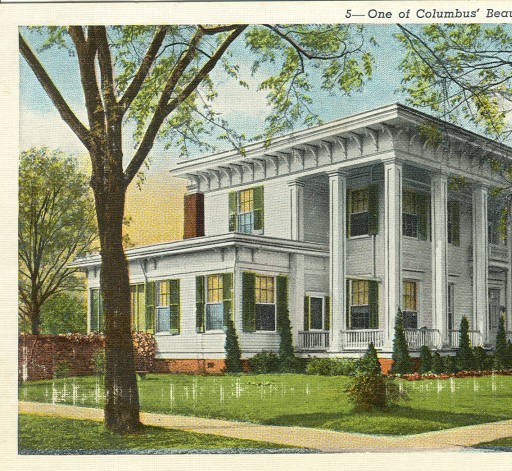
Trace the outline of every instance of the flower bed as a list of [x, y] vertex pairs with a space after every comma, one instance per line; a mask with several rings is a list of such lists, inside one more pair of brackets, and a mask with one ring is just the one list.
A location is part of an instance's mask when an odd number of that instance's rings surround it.
[[512, 375], [512, 369], [506, 370], [491, 370], [479, 371], [475, 370], [467, 371], [462, 371], [454, 373], [443, 373], [437, 374], [428, 372], [423, 374], [416, 372], [411, 374], [395, 375], [395, 377], [403, 379], [410, 381], [414, 381], [430, 379], [448, 379], [452, 377], [460, 378], [463, 377], [473, 377], [490, 376], [494, 374], [505, 375]]

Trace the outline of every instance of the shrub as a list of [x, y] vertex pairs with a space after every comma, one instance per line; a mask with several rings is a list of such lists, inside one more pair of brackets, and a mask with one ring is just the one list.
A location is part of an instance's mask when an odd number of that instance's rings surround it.
[[474, 369], [474, 359], [469, 336], [469, 324], [467, 318], [463, 317], [460, 324], [459, 342], [459, 346], [456, 353], [456, 365], [457, 369], [461, 371], [465, 371]]
[[156, 348], [156, 344], [154, 336], [150, 333], [138, 332], [132, 332], [133, 340], [135, 365], [136, 371], [151, 371], [153, 368], [154, 359]]
[[359, 361], [355, 359], [329, 358], [312, 358], [307, 362], [306, 371], [307, 374], [327, 376], [351, 376], [355, 374]]
[[392, 374], [406, 374], [412, 372], [410, 357], [403, 324], [403, 312], [399, 309], [396, 317], [395, 326], [395, 333], [393, 341], [393, 355], [392, 353], [393, 364], [391, 370]]
[[493, 360], [487, 353], [483, 347], [478, 346], [473, 349], [474, 367], [476, 370], [481, 371], [492, 369], [493, 365]]
[[280, 368], [280, 364], [279, 357], [276, 353], [272, 352], [261, 352], [253, 356], [249, 361], [250, 367], [252, 372], [257, 373], [273, 373], [278, 372]]
[[508, 368], [511, 366], [511, 361], [509, 349], [509, 345], [507, 343], [505, 325], [505, 319], [503, 315], [501, 315], [499, 321], [498, 328], [496, 336], [495, 359], [495, 363], [496, 369], [500, 369], [500, 370]]
[[238, 340], [238, 336], [232, 320], [230, 318], [227, 323], [227, 327], [225, 345], [225, 351], [226, 355], [224, 371], [230, 373], [238, 373], [242, 372], [241, 356], [241, 352]]
[[105, 350], [103, 349], [99, 349], [101, 350], [96, 351], [92, 357], [93, 371], [96, 375], [104, 375], [106, 370], [106, 365]]
[[421, 347], [420, 354], [420, 364], [419, 371], [420, 373], [424, 373], [428, 372], [432, 370], [432, 355], [431, 351], [428, 346], [423, 346]]
[[69, 377], [71, 373], [71, 366], [69, 362], [67, 361], [62, 361], [58, 362], [54, 369], [54, 373], [53, 374], [54, 378], [62, 378]]
[[434, 352], [432, 356], [432, 363], [431, 368], [432, 372], [436, 374], [440, 374], [445, 372], [445, 367], [443, 359], [439, 353], [438, 352]]
[[445, 358], [444, 365], [444, 372], [449, 374], [458, 372], [459, 370], [456, 359], [456, 357], [452, 356], [448, 356]]
[[373, 343], [370, 343], [366, 352], [364, 356], [357, 363], [356, 369], [357, 374], [366, 375], [381, 375], [381, 367], [379, 362], [377, 353]]
[[277, 329], [280, 336], [279, 355], [279, 370], [282, 372], [294, 372], [298, 369], [296, 358], [294, 352], [288, 306], [287, 285], [287, 277], [278, 277], [278, 284], [277, 288], [278, 292], [278, 303], [277, 310], [278, 314], [277, 319]]

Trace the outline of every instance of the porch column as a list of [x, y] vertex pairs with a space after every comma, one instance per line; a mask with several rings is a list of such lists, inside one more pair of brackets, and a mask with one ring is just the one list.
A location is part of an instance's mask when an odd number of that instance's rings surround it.
[[394, 334], [395, 319], [398, 309], [401, 304], [401, 246], [402, 224], [402, 166], [401, 161], [394, 159], [384, 161], [384, 181], [385, 191], [384, 200], [385, 210], [384, 239], [384, 300], [384, 348], [391, 350]]
[[304, 182], [300, 180], [295, 180], [288, 183], [290, 194], [290, 206], [291, 210], [290, 231], [290, 238], [293, 240], [297, 240], [301, 241], [304, 240]]
[[506, 331], [512, 331], [512, 203], [510, 203], [509, 208], [508, 214], [509, 218], [508, 222], [507, 231], [508, 262], [508, 266], [506, 282]]
[[471, 328], [479, 330], [482, 335], [482, 339], [484, 344], [488, 343], [488, 246], [487, 198], [487, 187], [476, 183], [473, 190], [473, 248], [473, 320]]
[[448, 262], [447, 257], [448, 228], [447, 223], [447, 196], [448, 190], [447, 175], [440, 173], [432, 177], [431, 191], [432, 223], [432, 315], [433, 323], [432, 327], [439, 330], [443, 344], [447, 344], [448, 340], [447, 336], [448, 332], [447, 299], [447, 285], [448, 281], [447, 270], [447, 266]]
[[346, 173], [341, 170], [337, 170], [329, 174], [329, 216], [330, 220], [329, 231], [329, 287], [331, 299], [331, 307], [332, 317], [330, 326], [331, 330], [330, 335], [330, 351], [338, 353], [341, 349], [341, 336], [340, 332], [345, 328], [346, 322], [346, 298], [345, 287], [346, 265]]
[[294, 346], [298, 348], [298, 334], [299, 330], [303, 330], [304, 322], [304, 298], [305, 292], [304, 273], [305, 257], [301, 254], [290, 254], [289, 302], [289, 310], [293, 341]]

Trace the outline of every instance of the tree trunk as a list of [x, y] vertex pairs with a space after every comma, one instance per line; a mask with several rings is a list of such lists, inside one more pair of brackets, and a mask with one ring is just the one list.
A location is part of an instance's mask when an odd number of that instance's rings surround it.
[[34, 335], [39, 335], [40, 333], [40, 313], [38, 309], [37, 309], [32, 308], [30, 312], [31, 332]]
[[37, 285], [37, 280], [34, 278], [32, 281], [32, 287], [30, 295], [30, 304], [29, 309], [31, 328], [31, 333], [34, 335], [40, 335], [40, 306], [38, 298], [38, 292], [36, 287]]
[[104, 423], [107, 430], [121, 434], [132, 432], [141, 428], [139, 416], [139, 400], [135, 368], [130, 313], [130, 288], [127, 262], [122, 244], [122, 227], [125, 198], [125, 187], [119, 179], [116, 183], [107, 180], [100, 190], [93, 184], [96, 201], [101, 248], [101, 285], [105, 318], [105, 341], [106, 363], [105, 386], [106, 397]]

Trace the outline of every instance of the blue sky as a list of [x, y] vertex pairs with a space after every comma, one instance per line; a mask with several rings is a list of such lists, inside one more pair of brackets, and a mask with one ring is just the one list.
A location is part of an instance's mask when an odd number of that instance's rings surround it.
[[[375, 59], [374, 75], [371, 81], [366, 84], [361, 92], [354, 92], [349, 96], [331, 95], [317, 90], [312, 93], [314, 108], [323, 121], [329, 121], [397, 101], [404, 102], [404, 97], [399, 90], [400, 82], [400, 74], [398, 70], [401, 54], [400, 47], [392, 35], [398, 30], [395, 25], [368, 25], [368, 32], [376, 37], [379, 46], [372, 49]], [[58, 147], [67, 152], [78, 154], [85, 154], [85, 149], [63, 122], [26, 63], [20, 58], [20, 148], [23, 150], [35, 145], [47, 145], [51, 147]], [[250, 90], [237, 86], [233, 81], [219, 80], [217, 87], [219, 93], [215, 108], [239, 131], [245, 132], [248, 137], [262, 131], [265, 117], [268, 111], [265, 102], [265, 93], [254, 90], [258, 79], [250, 77], [250, 61], [241, 64], [241, 77], [249, 83]], [[76, 57], [69, 56], [68, 51], [53, 49], [40, 53], [41, 60], [52, 78], [78, 116], [85, 121], [85, 113]], [[151, 171], [168, 170], [175, 165], [177, 154], [173, 149], [164, 150], [163, 143], [159, 141], [150, 153]], [[130, 135], [133, 128], [126, 126], [124, 138], [125, 155], [130, 155], [133, 142]], [[23, 32], [33, 48], [40, 46], [41, 37], [36, 32]]]

